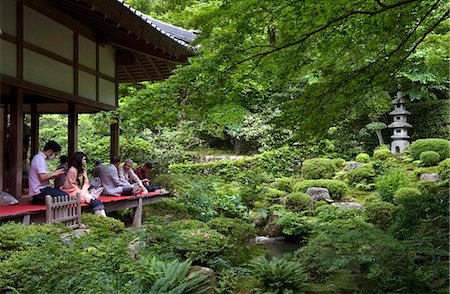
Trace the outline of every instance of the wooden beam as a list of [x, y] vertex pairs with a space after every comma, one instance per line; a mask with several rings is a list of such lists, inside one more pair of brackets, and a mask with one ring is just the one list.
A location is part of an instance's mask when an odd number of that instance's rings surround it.
[[150, 63], [157, 73], [160, 79], [163, 79], [164, 78], [161, 72], [154, 62], [150, 56], [147, 56], [147, 58]]
[[19, 88], [13, 88], [12, 93], [14, 98], [11, 103], [10, 120], [10, 126], [9, 130], [10, 138], [10, 145], [9, 172], [10, 194], [18, 198], [20, 198], [22, 194], [22, 181], [23, 159], [23, 90]]
[[69, 103], [68, 108], [68, 155], [70, 159], [77, 150], [78, 146], [78, 112], [77, 105], [74, 103]]
[[39, 149], [39, 114], [37, 111], [37, 104], [32, 104], [31, 107], [31, 144], [30, 159], [36, 154], [38, 153]]
[[120, 155], [119, 140], [119, 130], [120, 132], [119, 124], [119, 120], [117, 117], [117, 122], [111, 124], [110, 127], [110, 159], [111, 157]]
[[78, 96], [79, 88], [78, 68], [79, 62], [79, 37], [77, 32], [74, 32], [73, 37], [73, 94], [77, 96]]
[[24, 23], [23, 2], [21, 1], [17, 1], [16, 15], [17, 41], [16, 52], [17, 56], [16, 73], [16, 77], [19, 79], [23, 79], [23, 74], [24, 62], [23, 64], [24, 56], [23, 52], [24, 40]]
[[[4, 126], [5, 114], [5, 107], [0, 107], [0, 127], [1, 125], [0, 132], [0, 149], [2, 152], [0, 156], [0, 171], [3, 176], [4, 173], [4, 168], [5, 170], [4, 163], [4, 159], [5, 161], [4, 154], [4, 147], [6, 140], [6, 129]], [[3, 184], [4, 180], [2, 175], [1, 177], [0, 175], [0, 191], [4, 190], [3, 188]]]

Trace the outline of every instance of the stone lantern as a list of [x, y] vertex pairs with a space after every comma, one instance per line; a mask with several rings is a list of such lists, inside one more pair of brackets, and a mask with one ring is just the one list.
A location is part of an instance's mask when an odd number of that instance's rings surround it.
[[408, 140], [411, 137], [409, 137], [407, 129], [413, 126], [407, 122], [407, 116], [411, 114], [410, 112], [405, 109], [405, 103], [408, 102], [403, 96], [403, 92], [398, 92], [396, 99], [392, 100], [392, 104], [394, 105], [394, 110], [389, 113], [393, 118], [393, 122], [387, 127], [393, 129], [393, 134], [391, 137], [393, 140], [391, 144], [391, 152], [395, 154], [396, 153], [402, 153], [409, 144], [410, 144]]

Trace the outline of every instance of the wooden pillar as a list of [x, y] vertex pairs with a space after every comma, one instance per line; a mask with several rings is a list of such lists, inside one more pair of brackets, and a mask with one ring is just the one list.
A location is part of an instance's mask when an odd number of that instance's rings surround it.
[[78, 109], [77, 105], [73, 103], [69, 103], [68, 116], [68, 157], [71, 158], [71, 157], [78, 149]]
[[20, 198], [22, 194], [22, 181], [23, 159], [23, 90], [19, 88], [14, 88], [12, 91], [12, 100], [10, 114], [10, 156], [9, 160], [10, 184], [10, 194], [18, 198]]
[[120, 155], [119, 146], [119, 123], [117, 118], [117, 122], [110, 125], [110, 137], [111, 135], [110, 142], [110, 157], [118, 155]]
[[4, 176], [0, 176], [2, 177], [3, 187], [7, 186], [8, 177], [8, 173], [6, 170], [7, 166], [8, 168], [9, 161], [9, 157], [6, 155], [9, 154], [8, 143], [7, 145], [8, 140], [7, 136], [8, 120], [7, 118], [8, 114], [8, 105], [5, 105], [3, 116], [3, 122], [2, 126], [4, 134], [3, 139], [4, 137], [4, 144], [2, 150], [3, 165], [2, 174]]
[[[5, 123], [4, 121], [5, 119], [5, 108], [0, 106], [0, 149], [2, 152], [0, 156], [0, 171], [2, 175], [4, 174], [4, 159], [5, 153], [4, 151], [6, 139], [6, 128], [4, 127]], [[1, 176], [0, 177], [0, 191], [3, 190], [3, 180], [4, 182], [3, 176]]]
[[33, 156], [38, 153], [39, 149], [39, 114], [37, 111], [37, 104], [31, 104], [31, 144], [30, 159], [30, 163]]

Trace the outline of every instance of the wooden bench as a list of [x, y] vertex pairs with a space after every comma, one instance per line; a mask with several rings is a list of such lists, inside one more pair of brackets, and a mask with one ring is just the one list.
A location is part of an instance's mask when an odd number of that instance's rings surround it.
[[[160, 201], [164, 197], [169, 196], [169, 193], [150, 192], [146, 194], [137, 196], [100, 196], [99, 198], [105, 206], [105, 209], [107, 213], [123, 209], [130, 208], [134, 208], [133, 226], [138, 227], [142, 225], [142, 210], [143, 206]], [[38, 223], [42, 223], [47, 222], [46, 216], [47, 214], [47, 205], [35, 205], [28, 203], [18, 203], [20, 204], [5, 206], [0, 206], [0, 223], [2, 222], [20, 219], [25, 224], [29, 224], [33, 222]], [[80, 205], [82, 211], [90, 211], [90, 207], [84, 203]]]

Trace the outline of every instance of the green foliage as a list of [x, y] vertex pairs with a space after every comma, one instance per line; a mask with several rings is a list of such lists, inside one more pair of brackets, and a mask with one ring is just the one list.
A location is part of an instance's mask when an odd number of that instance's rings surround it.
[[316, 158], [314, 159], [304, 160], [301, 171], [304, 178], [307, 179], [331, 179], [334, 175], [337, 168], [333, 160], [325, 158]]
[[282, 211], [280, 218], [276, 222], [276, 224], [281, 225], [283, 234], [291, 236], [303, 236], [308, 234], [312, 232], [314, 228], [317, 224], [315, 223], [315, 219], [305, 216], [301, 214], [289, 211]]
[[359, 162], [366, 163], [370, 161], [370, 155], [366, 153], [361, 153], [356, 156], [356, 162]]
[[438, 165], [439, 161], [440, 161], [440, 157], [438, 153], [434, 151], [425, 151], [421, 153], [419, 157], [420, 160], [422, 165], [427, 167], [429, 166], [433, 166]]
[[350, 291], [362, 292], [360, 291], [374, 292], [379, 291], [386, 292], [399, 291], [414, 292], [417, 285], [411, 283], [414, 279], [411, 268], [412, 260], [405, 246], [380, 230], [371, 226], [349, 228], [331, 225], [326, 227], [304, 247], [296, 251], [296, 257], [311, 274], [312, 279], [318, 282], [324, 281], [324, 277], [335, 278], [346, 283], [338, 282], [335, 286], [334, 291], [345, 292]]
[[120, 221], [113, 218], [100, 216], [99, 215], [83, 213], [82, 216], [82, 223], [88, 226], [91, 232], [95, 233], [96, 235], [105, 236], [114, 234], [118, 234], [123, 232], [125, 228], [124, 224]]
[[374, 183], [375, 171], [371, 166], [364, 166], [362, 167], [357, 169], [351, 170], [345, 175], [345, 179], [347, 180], [350, 185], [355, 186], [364, 187], [368, 187], [368, 184]]
[[419, 159], [422, 152], [429, 151], [434, 151], [438, 153], [441, 160], [449, 158], [450, 154], [450, 142], [445, 139], [431, 138], [426, 139], [421, 139], [414, 141], [411, 145], [411, 156], [415, 159]]
[[286, 195], [287, 193], [283, 191], [272, 188], [267, 188], [262, 190], [262, 196], [264, 200], [270, 204], [279, 204], [280, 202], [280, 198]]
[[392, 157], [392, 154], [390, 150], [386, 148], [375, 149], [373, 155], [374, 159], [382, 160], [386, 160], [391, 157]]
[[323, 179], [318, 180], [308, 180], [302, 181], [294, 185], [293, 190], [295, 192], [306, 192], [308, 188], [315, 187], [322, 187], [328, 189], [331, 197], [335, 200], [339, 200], [343, 198], [346, 194], [348, 190], [348, 186], [344, 182], [337, 180]]
[[345, 160], [346, 159], [340, 158], [334, 158], [332, 159], [336, 166], [337, 170], [341, 169], [343, 166], [344, 168]]
[[445, 180], [449, 180], [450, 178], [450, 159], [447, 158], [439, 163], [438, 168], [438, 172], [440, 179]]
[[252, 275], [262, 282], [262, 286], [256, 290], [256, 293], [299, 293], [305, 285], [305, 283], [308, 279], [308, 275], [299, 263], [285, 259], [274, 259], [270, 261], [263, 256], [252, 261], [249, 265]]
[[[422, 99], [421, 101], [417, 101], [414, 103], [410, 103], [406, 106], [411, 113], [407, 120], [414, 126], [413, 139], [438, 138], [446, 139], [450, 138], [450, 129], [447, 122], [450, 115], [450, 111], [449, 104], [450, 100], [446, 99]], [[429, 97], [427, 92], [421, 84], [416, 84], [414, 89], [418, 89], [420, 94], [425, 95]], [[413, 70], [417, 71], [416, 64]], [[422, 55], [422, 58], [426, 58], [426, 55]], [[434, 91], [435, 93], [439, 93], [439, 91]], [[426, 67], [428, 71], [430, 67]], [[447, 39], [449, 35], [447, 32]], [[422, 114], [426, 113], [426, 115]]]
[[436, 173], [438, 172], [438, 168], [437, 166], [434, 166], [430, 167], [419, 167], [413, 170], [413, 173], [415, 177], [419, 178], [421, 174], [428, 173]]
[[208, 222], [209, 227], [228, 237], [230, 241], [238, 245], [246, 245], [250, 239], [255, 237], [256, 233], [255, 226], [244, 221], [239, 219], [227, 218], [222, 217], [220, 218], [216, 218]]
[[246, 182], [249, 174], [254, 173], [260, 177], [264, 176], [264, 173], [276, 177], [281, 177], [289, 175], [297, 169], [297, 163], [300, 159], [298, 151], [293, 148], [284, 147], [279, 149], [274, 150], [250, 157], [237, 160], [226, 160], [218, 162], [214, 162], [194, 164], [174, 164], [169, 167], [171, 173], [193, 175], [215, 175], [225, 180], [229, 180], [242, 182]]
[[60, 240], [59, 234], [68, 230], [62, 227], [51, 225], [26, 225], [9, 222], [1, 225], [0, 228], [0, 261], [5, 259], [15, 252], [25, 251], [34, 248], [39, 248], [47, 242], [53, 242], [58, 243]]
[[276, 189], [284, 191], [289, 193], [292, 192], [292, 188], [293, 180], [294, 179], [285, 177], [286, 178], [277, 178], [273, 184], [273, 187]]
[[394, 199], [394, 203], [398, 204], [399, 205], [405, 204], [409, 202], [408, 198], [410, 198], [417, 199], [421, 194], [420, 190], [416, 188], [410, 187], [401, 187], [395, 192]]
[[396, 169], [379, 176], [375, 179], [376, 189], [377, 187], [377, 192], [380, 196], [383, 201], [389, 202], [393, 203], [393, 198], [395, 193], [399, 188], [408, 186], [409, 182], [407, 177], [402, 170]]
[[369, 222], [373, 224], [382, 229], [388, 229], [393, 222], [396, 210], [396, 206], [391, 203], [382, 201], [373, 201], [375, 202], [368, 203], [365, 207], [365, 213]]
[[286, 208], [289, 210], [294, 212], [298, 212], [311, 209], [312, 208], [314, 204], [312, 198], [308, 195], [304, 193], [300, 192], [296, 192], [288, 195], [286, 199]]
[[200, 271], [191, 271], [191, 261], [187, 260], [183, 262], [179, 262], [178, 260], [174, 260], [168, 263], [153, 258], [139, 261], [140, 268], [136, 272], [137, 274], [146, 284], [151, 285], [148, 290], [148, 293], [172, 293], [176, 294], [191, 293], [201, 294], [210, 292], [211, 286], [207, 276]]

